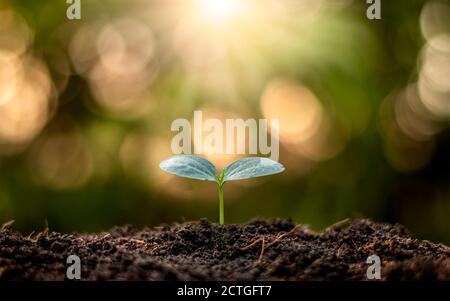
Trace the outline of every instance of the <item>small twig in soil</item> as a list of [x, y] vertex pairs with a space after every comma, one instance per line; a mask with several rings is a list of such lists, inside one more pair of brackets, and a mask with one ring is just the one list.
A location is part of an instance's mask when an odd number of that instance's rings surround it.
[[35, 233], [35, 231], [32, 231], [26, 238], [27, 240], [31, 240], [33, 237]]
[[259, 238], [250, 244], [246, 246], [241, 247], [240, 250], [244, 250], [243, 251], [247, 250], [251, 248], [263, 240], [263, 238], [261, 237]]
[[36, 233], [37, 232], [33, 231], [27, 236], [27, 239], [34, 241], [36, 241], [40, 239], [42, 237], [47, 237], [48, 235], [48, 229], [45, 229], [44, 231]]
[[324, 230], [326, 231], [333, 230], [347, 226], [348, 226], [351, 220], [348, 218], [345, 219], [340, 221], [339, 221], [329, 226]]
[[261, 242], [262, 245], [260, 254], [258, 260], [259, 263], [262, 259], [264, 252], [270, 247], [279, 242], [282, 238], [287, 237], [293, 234], [297, 229], [301, 227], [301, 225], [296, 225], [295, 227], [288, 232], [280, 232], [275, 239], [271, 241], [268, 245], [265, 244], [265, 240], [264, 236], [262, 236], [254, 241], [248, 245], [241, 247], [240, 250], [247, 250], [253, 247], [259, 243]]
[[291, 233], [289, 232], [283, 232], [285, 233], [278, 234], [278, 236], [269, 244], [268, 244], [267, 248], [268, 248], [273, 245], [280, 241], [283, 238], [289, 235]]
[[262, 241], [262, 245], [260, 255], [258, 259], [258, 262], [261, 262], [263, 254], [264, 254], [265, 248], [265, 241], [263, 236]]
[[9, 221], [8, 221], [2, 224], [1, 227], [2, 230], [9, 228], [10, 228], [15, 221], [16, 220], [11, 220]]
[[273, 245], [279, 242], [282, 238], [287, 237], [291, 235], [298, 229], [303, 225], [298, 224], [300, 225], [297, 225], [288, 232], [282, 232], [278, 234], [277, 238], [270, 243], [267, 247], [268, 248]]

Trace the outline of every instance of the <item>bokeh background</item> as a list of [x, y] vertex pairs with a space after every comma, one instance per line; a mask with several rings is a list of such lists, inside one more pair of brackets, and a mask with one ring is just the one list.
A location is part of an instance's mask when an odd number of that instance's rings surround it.
[[[0, 221], [16, 220], [14, 228], [26, 232], [45, 229], [64, 231], [98, 231], [124, 224], [139, 226], [198, 219], [205, 216], [214, 221], [219, 217], [215, 184], [176, 178], [159, 170], [158, 163], [170, 155], [171, 123], [176, 118], [192, 119], [194, 110], [202, 110], [206, 118], [280, 118], [280, 160], [288, 169], [281, 175], [225, 185], [226, 222], [242, 223], [256, 216], [289, 218], [318, 229], [348, 217], [369, 217], [375, 220], [404, 224], [419, 237], [450, 244], [450, 3], [442, 0], [418, 1], [406, 0], [382, 1], [382, 20], [366, 19], [366, 0], [82, 0], [82, 20], [67, 20], [65, 1], [0, 0]], [[222, 167], [233, 160], [235, 156], [219, 156], [206, 153], [205, 157]]]

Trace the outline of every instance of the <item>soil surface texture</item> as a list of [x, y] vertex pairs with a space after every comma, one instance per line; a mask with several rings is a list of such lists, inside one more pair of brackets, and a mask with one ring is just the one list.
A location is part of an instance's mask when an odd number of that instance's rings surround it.
[[381, 280], [450, 280], [450, 247], [414, 239], [403, 226], [377, 223], [366, 220], [347, 221], [336, 224], [320, 232], [315, 232], [307, 227], [284, 220], [254, 220], [242, 225], [218, 225], [205, 220], [193, 222], [163, 226], [152, 229], [137, 230], [127, 226], [115, 228], [108, 232], [97, 234], [65, 234], [44, 232], [27, 236], [17, 233], [6, 227], [0, 230], [0, 280], [65, 280], [68, 265], [66, 261], [69, 255], [77, 255], [81, 260], [81, 280], [367, 280], [368, 256], [377, 255], [381, 260]]

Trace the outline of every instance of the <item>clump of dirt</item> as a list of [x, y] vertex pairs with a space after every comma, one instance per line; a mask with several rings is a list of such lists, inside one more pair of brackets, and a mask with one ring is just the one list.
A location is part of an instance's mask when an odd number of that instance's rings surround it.
[[69, 255], [80, 256], [82, 280], [367, 280], [366, 272], [368, 267], [366, 261], [369, 255], [378, 255], [382, 261], [381, 274], [383, 280], [450, 280], [450, 247], [412, 238], [409, 232], [402, 226], [377, 223], [366, 220], [360, 220], [333, 225], [320, 233], [286, 220], [254, 220], [242, 225], [218, 225], [205, 220], [197, 222], [161, 226], [154, 229], [137, 230], [127, 226], [113, 229], [109, 232], [97, 234], [74, 234], [46, 233], [27, 237], [6, 229], [0, 230], [0, 280], [64, 280], [66, 276], [66, 260]]

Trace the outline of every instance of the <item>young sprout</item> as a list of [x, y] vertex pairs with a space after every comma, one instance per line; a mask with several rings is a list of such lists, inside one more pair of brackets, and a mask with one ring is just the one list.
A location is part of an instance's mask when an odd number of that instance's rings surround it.
[[249, 157], [235, 161], [225, 168], [219, 173], [214, 165], [209, 161], [200, 157], [191, 155], [176, 155], [160, 163], [160, 168], [167, 172], [181, 177], [216, 182], [219, 194], [219, 218], [220, 224], [224, 224], [224, 213], [223, 186], [227, 181], [240, 180], [270, 175], [280, 173], [285, 169], [282, 164], [267, 158], [261, 157]]

